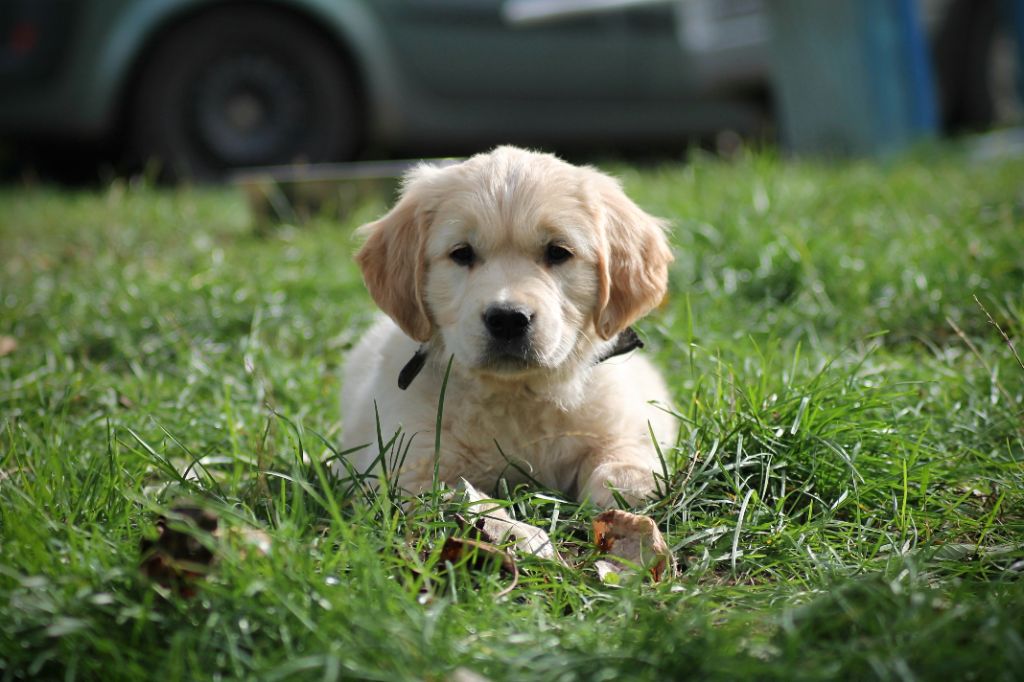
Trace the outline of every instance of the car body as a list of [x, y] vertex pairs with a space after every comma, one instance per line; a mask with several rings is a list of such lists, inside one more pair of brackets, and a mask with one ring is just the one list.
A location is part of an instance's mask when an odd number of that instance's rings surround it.
[[[678, 9], [665, 5], [602, 13], [539, 25], [513, 26], [504, 15], [504, 0], [10, 0], [0, 11], [0, 37], [7, 34], [0, 53], [0, 136], [73, 136], [78, 138], [122, 140], [144, 154], [160, 131], [147, 128], [148, 120], [164, 116], [169, 108], [189, 109], [188, 92], [212, 57], [180, 75], [182, 94], [153, 108], [160, 88], [174, 81], [174, 64], [194, 57], [188, 33], [219, 15], [218, 25], [207, 33], [226, 36], [245, 19], [295, 29], [280, 51], [315, 42], [333, 61], [333, 79], [306, 84], [306, 91], [331, 91], [344, 98], [344, 143], [322, 151], [314, 141], [305, 154], [277, 153], [241, 155], [214, 154], [182, 172], [215, 172], [241, 165], [352, 157], [369, 149], [437, 151], [501, 142], [613, 143], [696, 136], [724, 129], [755, 131], [765, 119], [763, 46], [727, 45], [722, 49], [688, 50], [677, 33]], [[219, 102], [210, 111], [239, 104], [236, 119], [246, 120], [245, 102]], [[749, 1], [731, 3], [733, 14], [750, 16]], [[339, 106], [338, 102], [323, 104], [313, 94], [309, 107]], [[216, 38], [207, 38], [209, 53], [223, 47]], [[301, 77], [311, 69], [306, 67], [276, 80]], [[245, 71], [238, 63], [224, 73]], [[177, 36], [176, 51], [166, 52]], [[155, 74], [154, 62], [166, 62]]]
[[[765, 0], [164, 0], [3, 0], [0, 4], [0, 138], [101, 140], [135, 164], [158, 158], [170, 176], [218, 177], [239, 167], [413, 154], [454, 154], [502, 143], [611, 149], [633, 144], [676, 149], [683, 142], [728, 130], [748, 134], [772, 128], [770, 39]], [[933, 48], [944, 129], [984, 127], [994, 119], [990, 71], [997, 24], [997, 0], [920, 0]], [[555, 18], [545, 21], [512, 20], [523, 9]]]

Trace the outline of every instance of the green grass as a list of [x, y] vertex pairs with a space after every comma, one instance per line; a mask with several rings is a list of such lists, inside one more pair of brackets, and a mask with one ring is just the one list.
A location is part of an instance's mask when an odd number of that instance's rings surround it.
[[[351, 260], [353, 227], [384, 210], [368, 204], [342, 225], [325, 219], [260, 235], [252, 231], [242, 198], [229, 190], [163, 190], [117, 183], [98, 193], [20, 187], [0, 190], [0, 332], [18, 345], [0, 360], [0, 676], [4, 679], [446, 679], [459, 667], [499, 680], [717, 679], [1021, 679], [1024, 669], [1024, 372], [988, 315], [1024, 351], [1024, 159], [974, 164], [956, 149], [938, 148], [883, 165], [787, 163], [766, 155], [645, 170], [617, 168], [632, 196], [650, 211], [673, 219], [676, 257], [667, 305], [639, 326], [675, 393], [681, 430], [662, 497], [649, 506], [686, 571], [674, 583], [604, 586], [597, 579], [588, 542], [592, 511], [531, 489], [508, 493], [513, 513], [546, 529], [574, 558], [572, 568], [522, 559], [520, 586], [501, 599], [508, 577], [438, 564], [440, 541], [458, 530], [452, 509], [431, 496], [409, 513], [390, 495], [373, 496], [325, 475], [318, 462], [340, 443], [339, 364], [374, 312]], [[265, 528], [274, 542], [269, 556], [247, 551], [236, 535], [214, 543], [220, 562], [192, 600], [168, 595], [139, 575], [139, 541], [154, 534], [154, 518], [181, 497], [204, 501], [228, 526]]]

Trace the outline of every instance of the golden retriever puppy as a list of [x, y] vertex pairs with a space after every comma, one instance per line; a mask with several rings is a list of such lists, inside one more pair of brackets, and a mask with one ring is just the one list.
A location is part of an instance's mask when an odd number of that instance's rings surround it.
[[573, 166], [554, 157], [508, 146], [447, 167], [420, 166], [407, 174], [400, 200], [383, 218], [360, 228], [367, 240], [356, 256], [371, 296], [388, 317], [377, 322], [349, 354], [341, 392], [345, 449], [370, 444], [349, 458], [358, 472], [368, 471], [378, 459], [377, 419], [386, 442], [400, 427], [412, 442], [395, 474], [401, 486], [414, 494], [430, 488], [435, 474], [435, 426], [442, 383], [451, 358], [441, 428], [437, 478], [453, 486], [463, 477], [475, 486], [491, 491], [502, 476], [512, 484], [531, 480], [601, 506], [614, 505], [613, 488], [634, 504], [652, 492], [660, 464], [650, 429], [661, 443], [672, 443], [678, 424], [660, 407], [670, 405], [664, 381], [643, 355], [625, 352], [641, 344], [628, 326], [659, 303], [665, 294], [670, 253], [662, 223], [635, 206], [613, 179], [591, 168]]

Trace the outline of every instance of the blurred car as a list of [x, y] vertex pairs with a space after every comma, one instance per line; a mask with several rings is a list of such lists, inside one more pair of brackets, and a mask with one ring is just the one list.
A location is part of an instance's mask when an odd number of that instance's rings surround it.
[[764, 37], [756, 31], [758, 0], [702, 3], [693, 21], [716, 27], [717, 43], [698, 32], [698, 49], [690, 50], [678, 40], [674, 7], [645, 7], [571, 18], [547, 24], [516, 26], [508, 22], [504, 0], [5, 0], [0, 7], [0, 135], [115, 140], [137, 160], [158, 157], [174, 175], [216, 176], [234, 167], [352, 159], [361, 153], [398, 149], [437, 153], [499, 142], [616, 144], [701, 135], [724, 129], [755, 132], [766, 118]]
[[[763, 0], [688, 0], [676, 3], [629, 0], [0, 0], [0, 136], [11, 139], [60, 137], [111, 142], [138, 163], [156, 157], [170, 176], [217, 177], [236, 167], [344, 160], [399, 151], [445, 154], [505, 142], [564, 147], [578, 145], [610, 147], [706, 137], [725, 129], [748, 135], [763, 130], [771, 117], [769, 38]], [[995, 26], [995, 0], [921, 0], [936, 50], [943, 113], [950, 127], [984, 125], [991, 117], [988, 69]], [[515, 21], [524, 13], [559, 15], [553, 21]]]

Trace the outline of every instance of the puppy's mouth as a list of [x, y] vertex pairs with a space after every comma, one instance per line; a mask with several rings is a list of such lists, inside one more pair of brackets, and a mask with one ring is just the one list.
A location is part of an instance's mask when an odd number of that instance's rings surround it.
[[542, 364], [533, 348], [526, 343], [512, 343], [492, 341], [487, 347], [478, 364], [478, 369], [487, 372], [502, 374], [517, 374], [542, 368]]

